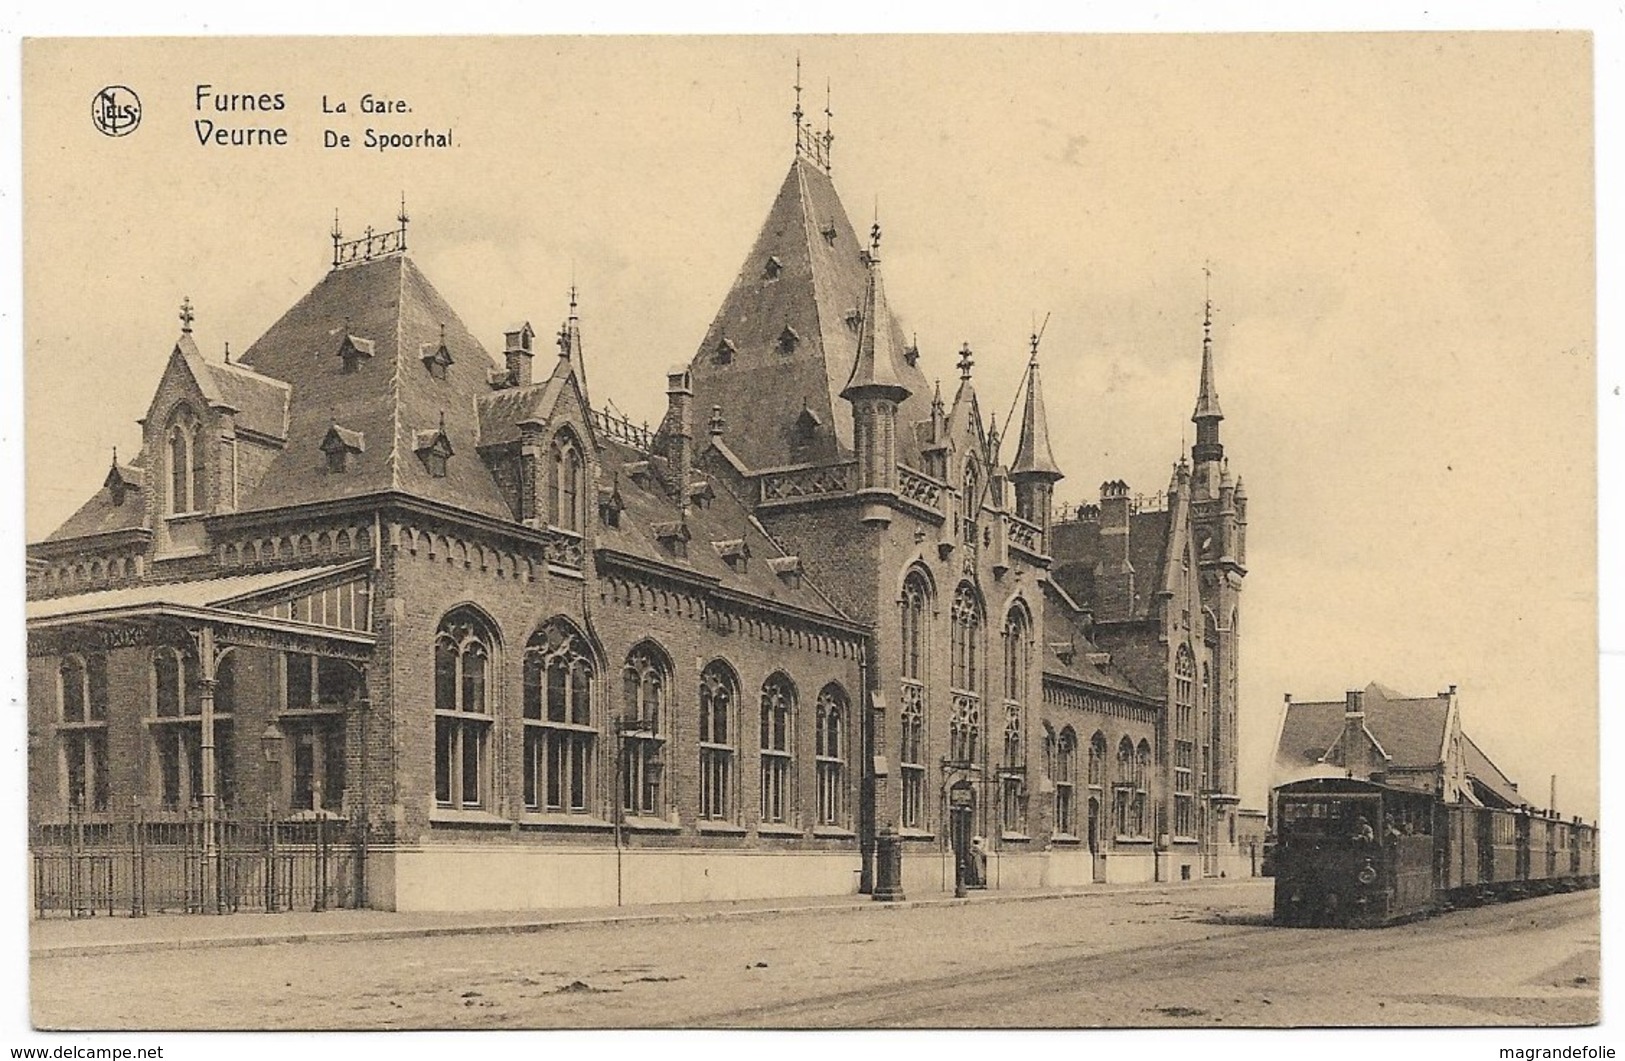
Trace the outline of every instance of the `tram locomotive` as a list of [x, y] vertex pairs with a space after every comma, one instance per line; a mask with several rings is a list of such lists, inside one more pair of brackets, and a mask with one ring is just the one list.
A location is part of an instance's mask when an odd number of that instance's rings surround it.
[[1351, 778], [1320, 778], [1289, 783], [1275, 788], [1274, 923], [1289, 926], [1374, 927], [1426, 916], [1462, 905], [1596, 886], [1599, 866], [1597, 827], [1521, 810], [1444, 803], [1432, 794]]

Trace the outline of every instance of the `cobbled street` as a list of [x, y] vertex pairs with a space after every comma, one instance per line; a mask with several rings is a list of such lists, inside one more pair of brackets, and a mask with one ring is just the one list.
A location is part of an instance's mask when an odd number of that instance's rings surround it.
[[1582, 1024], [1598, 1019], [1599, 893], [1592, 891], [1465, 910], [1399, 927], [1360, 931], [1278, 929], [1268, 924], [1269, 880], [1081, 894], [1028, 901], [853, 907], [660, 923], [563, 926], [530, 933], [268, 945], [33, 959], [31, 1004], [38, 1028], [338, 1029], [624, 1027], [992, 1027]]

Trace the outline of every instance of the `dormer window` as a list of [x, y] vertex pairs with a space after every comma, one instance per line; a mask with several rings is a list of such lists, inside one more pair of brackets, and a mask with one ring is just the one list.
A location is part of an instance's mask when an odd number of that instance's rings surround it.
[[342, 360], [343, 370], [346, 374], [355, 372], [362, 360], [373, 358], [375, 346], [372, 340], [346, 334], [341, 341], [338, 353]]
[[715, 364], [723, 365], [731, 363], [737, 351], [733, 343], [725, 337], [720, 340], [713, 353], [713, 360]]
[[803, 568], [798, 556], [770, 557], [767, 562], [774, 574], [788, 587], [792, 589], [800, 588], [803, 572]]
[[844, 321], [849, 330], [855, 333], [858, 331], [862, 321], [862, 313], [857, 307], [849, 308], [844, 317]]
[[439, 344], [424, 343], [420, 347], [420, 358], [431, 376], [438, 380], [446, 379], [448, 368], [454, 361], [446, 344], [443, 333]]
[[443, 413], [439, 428], [431, 431], [417, 431], [414, 435], [414, 449], [430, 477], [443, 478], [447, 475], [448, 459], [455, 454], [445, 430]]
[[690, 535], [687, 525], [683, 521], [655, 522], [651, 528], [658, 542], [675, 558], [687, 558], [687, 545]]
[[794, 352], [801, 342], [801, 338], [799, 334], [794, 328], [786, 326], [779, 336], [777, 342], [780, 353], [788, 355]]
[[619, 528], [620, 515], [624, 508], [624, 502], [619, 492], [618, 482], [610, 486], [598, 488], [598, 508], [600, 520], [604, 525], [613, 528]]
[[767, 260], [764, 266], [764, 278], [769, 282], [776, 281], [782, 272], [783, 268], [782, 262], [775, 256], [770, 256]]
[[831, 220], [820, 232], [828, 246], [833, 247], [837, 236], [837, 229]]
[[750, 553], [748, 545], [742, 538], [734, 540], [718, 541], [712, 543], [718, 555], [734, 573], [743, 574], [747, 572]]
[[206, 450], [204, 427], [187, 408], [183, 407], [178, 410], [167, 434], [167, 458], [169, 466], [169, 484], [168, 511], [170, 515], [183, 515], [201, 511], [206, 502], [205, 454]]
[[798, 447], [804, 447], [812, 444], [817, 438], [822, 422], [817, 413], [812, 410], [804, 397], [803, 406], [796, 419], [794, 429], [794, 445]]
[[688, 497], [691, 504], [695, 507], [702, 510], [709, 509], [715, 493], [710, 481], [705, 479], [690, 481], [688, 488]]
[[917, 366], [919, 358], [919, 351], [917, 343], [911, 342], [903, 351], [905, 361], [909, 367], [913, 367]]
[[139, 476], [118, 465], [115, 452], [115, 459], [103, 484], [109, 492], [114, 507], [122, 505], [129, 493], [140, 488], [141, 480]]
[[327, 471], [331, 474], [343, 473], [347, 470], [352, 459], [363, 451], [364, 447], [362, 432], [350, 430], [334, 424], [323, 438], [319, 448], [325, 453]]

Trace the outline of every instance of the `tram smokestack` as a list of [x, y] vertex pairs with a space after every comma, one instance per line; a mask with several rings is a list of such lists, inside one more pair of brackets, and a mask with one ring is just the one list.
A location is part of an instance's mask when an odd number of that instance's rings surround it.
[[1556, 799], [1557, 787], [1557, 774], [1551, 774], [1550, 781], [1548, 811], [1555, 816], [1557, 811], [1557, 803]]

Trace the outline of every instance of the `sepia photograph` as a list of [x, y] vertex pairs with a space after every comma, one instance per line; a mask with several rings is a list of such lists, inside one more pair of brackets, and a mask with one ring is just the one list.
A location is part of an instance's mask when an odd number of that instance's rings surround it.
[[618, 1029], [1559, 1028], [1590, 1044], [1601, 1013], [1596, 38], [1587, 30], [1438, 30], [1397, 32], [41, 37], [21, 41], [21, 610], [14, 731], [17, 1021], [38, 1033]]

